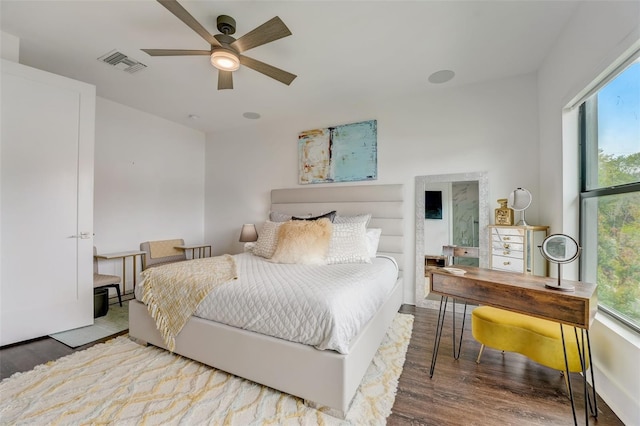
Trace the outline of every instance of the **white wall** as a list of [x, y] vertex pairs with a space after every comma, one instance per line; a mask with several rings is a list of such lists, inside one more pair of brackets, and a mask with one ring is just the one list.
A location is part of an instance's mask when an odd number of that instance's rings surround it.
[[[640, 2], [612, 2], [583, 2], [580, 6], [539, 72], [540, 158], [540, 187], [545, 189], [541, 196], [545, 208], [540, 217], [551, 225], [551, 233], [562, 232], [578, 236], [578, 174], [577, 116], [574, 112], [566, 112], [563, 117], [563, 109], [622, 54], [635, 46], [639, 48], [640, 32]], [[599, 313], [593, 325], [591, 335], [598, 392], [625, 424], [640, 424], [640, 375], [636, 361], [640, 358], [640, 338], [637, 334], [631, 333]], [[575, 265], [563, 274], [566, 278], [577, 278], [577, 269]]]
[[[183, 238], [187, 244], [204, 242], [204, 167], [205, 137], [203, 133], [109, 100], [98, 97], [96, 111], [94, 227], [94, 241], [99, 253], [138, 250], [141, 242], [153, 240]], [[121, 275], [121, 261], [101, 260], [99, 264], [100, 272]], [[127, 289], [131, 289], [131, 276], [128, 272]]]
[[206, 240], [214, 243], [214, 253], [239, 252], [242, 246], [237, 242], [242, 223], [262, 224], [269, 210], [269, 195], [272, 188], [298, 187], [297, 164], [297, 137], [299, 132], [315, 128], [372, 119], [378, 120], [378, 179], [375, 183], [383, 184], [400, 183], [405, 185], [405, 302], [414, 303], [414, 176], [421, 175], [489, 171], [490, 200], [506, 197], [516, 187], [529, 188], [535, 200], [526, 217], [535, 225], [537, 219], [538, 171], [538, 128], [536, 75], [526, 75], [515, 78], [471, 86], [420, 93], [414, 96], [375, 102], [358, 101], [351, 104], [339, 103], [331, 110], [315, 111], [308, 107], [303, 108], [299, 117], [292, 117], [286, 122], [255, 126], [207, 135], [205, 230]]
[[14, 35], [1, 31], [0, 32], [0, 58], [8, 60], [15, 62], [19, 62], [19, 49], [20, 39]]

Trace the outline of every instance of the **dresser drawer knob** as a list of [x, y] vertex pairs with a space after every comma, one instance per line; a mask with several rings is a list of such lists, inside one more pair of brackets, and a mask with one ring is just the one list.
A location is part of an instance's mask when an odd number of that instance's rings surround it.
[[508, 249], [510, 248], [510, 244], [503, 244], [504, 249]]
[[504, 239], [502, 240], [509, 241], [510, 241], [510, 237], [506, 236], [502, 238]]
[[504, 264], [506, 266], [511, 264], [511, 262], [507, 261], [503, 262], [503, 266]]
[[503, 251], [503, 255], [509, 255], [510, 253], [510, 251], [506, 250], [507, 251]]

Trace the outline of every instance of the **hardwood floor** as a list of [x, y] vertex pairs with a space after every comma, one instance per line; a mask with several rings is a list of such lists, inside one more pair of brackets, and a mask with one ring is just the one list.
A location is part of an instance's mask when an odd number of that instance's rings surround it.
[[120, 333], [74, 349], [50, 337], [44, 337], [13, 345], [8, 345], [4, 347], [0, 348], [0, 379], [6, 378], [17, 372], [22, 372], [31, 370], [36, 366], [71, 354], [77, 351], [86, 349], [96, 344], [104, 342], [118, 335], [126, 334], [128, 329]]
[[[429, 374], [437, 311], [405, 305], [400, 310], [415, 316], [412, 336], [392, 413], [388, 420], [389, 425], [567, 425], [574, 423], [563, 379], [560, 373], [537, 364], [518, 354], [506, 353], [486, 348], [479, 366], [475, 361], [480, 345], [471, 337], [469, 316], [466, 322], [461, 355], [457, 361], [452, 358], [451, 315], [445, 325], [434, 377], [430, 379]], [[76, 351], [53, 339], [47, 337], [21, 344], [0, 348], [1, 377], [5, 378], [16, 372], [29, 370], [35, 366], [69, 354]], [[603, 401], [598, 397], [599, 419], [590, 418], [589, 424], [602, 426], [623, 424]], [[581, 376], [572, 373], [579, 424], [584, 424], [584, 410]], [[85, 349], [88, 345], [77, 349]]]
[[[481, 345], [472, 338], [470, 327], [470, 316], [467, 316], [460, 359], [455, 361], [452, 355], [451, 314], [447, 313], [448, 320], [444, 326], [437, 363], [433, 378], [429, 379], [429, 374], [438, 310], [427, 309], [404, 305], [400, 311], [414, 315], [414, 326], [412, 336], [392, 413], [388, 420], [388, 425], [569, 425], [573, 423], [572, 411], [563, 378], [559, 372], [540, 365], [521, 355], [485, 348], [480, 365], [475, 362]], [[590, 417], [589, 424], [606, 425], [624, 425], [598, 396], [598, 420]], [[584, 407], [581, 375], [571, 374], [579, 425], [584, 425]], [[460, 327], [462, 315], [458, 315], [456, 323]]]
[[[126, 334], [129, 330], [125, 330], [115, 335], [108, 337], [74, 349], [52, 338], [46, 336], [20, 343], [0, 347], [0, 380], [9, 377], [14, 373], [28, 371], [32, 369], [36, 366], [71, 354], [77, 351], [86, 349], [96, 344], [104, 342], [118, 335]], [[133, 299], [133, 294], [122, 296], [123, 301]], [[111, 298], [109, 302], [111, 306], [118, 303], [117, 298]]]

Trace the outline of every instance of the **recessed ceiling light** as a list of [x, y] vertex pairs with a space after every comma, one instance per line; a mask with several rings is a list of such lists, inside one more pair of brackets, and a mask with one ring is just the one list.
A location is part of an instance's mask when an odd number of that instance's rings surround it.
[[455, 75], [454, 71], [448, 70], [441, 70], [431, 74], [428, 78], [428, 81], [435, 84], [440, 84], [445, 83], [453, 79]]
[[188, 117], [189, 119], [194, 120], [198, 120], [200, 117], [198, 115], [194, 114], [189, 114]]
[[259, 113], [253, 112], [245, 112], [244, 114], [243, 112], [243, 117], [249, 119], [258, 119], [261, 117]]

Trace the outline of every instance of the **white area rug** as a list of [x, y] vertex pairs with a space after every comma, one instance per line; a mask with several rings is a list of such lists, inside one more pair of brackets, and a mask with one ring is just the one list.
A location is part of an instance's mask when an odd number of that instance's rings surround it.
[[149, 424], [219, 425], [288, 424], [317, 425], [354, 424], [383, 425], [391, 411], [412, 331], [413, 315], [397, 314], [366, 373], [345, 421], [308, 407], [300, 399], [248, 381], [154, 347], [143, 347], [122, 336], [23, 373], [18, 373], [0, 383], [0, 424], [116, 424], [120, 425]]

